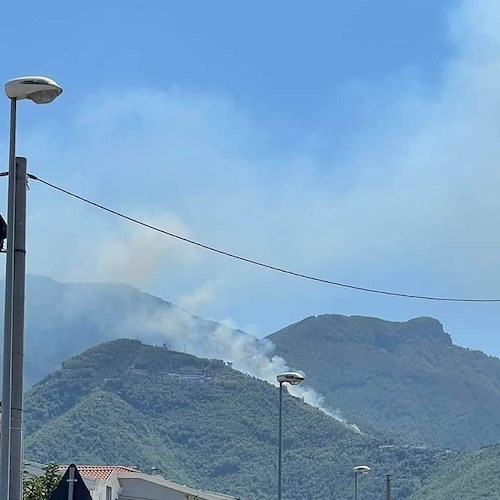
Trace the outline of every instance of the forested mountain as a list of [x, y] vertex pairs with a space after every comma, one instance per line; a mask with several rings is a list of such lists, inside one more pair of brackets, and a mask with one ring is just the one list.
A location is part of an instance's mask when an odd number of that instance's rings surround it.
[[324, 395], [326, 406], [341, 409], [344, 415], [364, 429], [371, 429], [404, 442], [417, 443], [433, 446], [467, 450], [499, 442], [500, 436], [500, 360], [482, 353], [453, 345], [450, 337], [439, 322], [430, 318], [419, 318], [400, 323], [359, 316], [322, 315], [307, 318], [267, 337], [277, 346], [277, 353], [287, 359], [290, 366], [304, 370], [309, 384]]
[[[446, 448], [466, 450], [500, 442], [500, 360], [478, 352], [455, 346], [439, 322], [430, 318], [419, 318], [404, 323], [390, 322], [375, 318], [323, 315], [306, 319], [267, 337], [277, 346], [276, 353], [282, 356], [291, 368], [305, 371], [308, 385], [324, 395], [326, 405], [335, 410], [339, 409], [347, 419], [368, 432], [396, 439], [399, 443], [418, 444]], [[235, 331], [225, 326], [224, 338], [219, 335], [220, 324], [197, 317], [170, 303], [126, 285], [116, 284], [61, 284], [48, 278], [28, 276], [27, 284], [26, 349], [26, 381], [29, 386], [57, 368], [63, 360], [101, 342], [122, 337], [127, 337], [205, 356], [234, 361], [234, 355], [251, 360], [256, 353], [269, 359], [273, 354], [271, 349], [250, 336], [238, 354], [233, 347], [242, 344], [230, 337]], [[256, 349], [252, 355], [246, 351], [248, 346]]]
[[[166, 477], [201, 488], [236, 494], [247, 500], [273, 498], [276, 493], [278, 406], [278, 391], [275, 387], [234, 370], [222, 361], [202, 359], [160, 347], [148, 346], [134, 340], [117, 340], [100, 345], [64, 362], [62, 369], [50, 375], [33, 387], [26, 397], [26, 458], [43, 462], [53, 461], [82, 463], [135, 465], [146, 471], [152, 466], [158, 467]], [[365, 500], [379, 500], [383, 495], [385, 474], [391, 474], [394, 482], [394, 498], [406, 499], [434, 469], [441, 452], [399, 446], [372, 436], [360, 434], [293, 397], [286, 395], [284, 399], [284, 497], [288, 500], [351, 498], [353, 485], [352, 466], [368, 464], [374, 471], [359, 483]]]

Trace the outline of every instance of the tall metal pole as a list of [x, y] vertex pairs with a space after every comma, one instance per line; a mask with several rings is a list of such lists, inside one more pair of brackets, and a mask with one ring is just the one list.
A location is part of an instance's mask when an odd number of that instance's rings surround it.
[[358, 474], [359, 473], [355, 472], [355, 481], [354, 496], [354, 500], [357, 500], [358, 498]]
[[391, 479], [390, 475], [386, 475], [386, 500], [391, 500]]
[[25, 306], [25, 267], [26, 245], [26, 222], [27, 162], [26, 158], [16, 157], [16, 180], [15, 215], [14, 261], [12, 310], [13, 314], [12, 331], [12, 381], [11, 386], [12, 390], [11, 401], [11, 441], [10, 466], [11, 470], [10, 487], [10, 500], [22, 500], [23, 458], [23, 396], [24, 362], [24, 328]]
[[282, 488], [282, 392], [283, 382], [279, 382], [279, 424], [278, 447], [278, 500], [281, 500], [282, 496], [281, 492]]
[[16, 141], [16, 111], [17, 99], [11, 99], [10, 124], [9, 169], [8, 194], [8, 219], [5, 285], [4, 339], [3, 364], [2, 401], [1, 443], [0, 464], [0, 500], [9, 500], [10, 486], [10, 463], [11, 429], [12, 361], [13, 304], [14, 257], [15, 219], [16, 173], [15, 149]]

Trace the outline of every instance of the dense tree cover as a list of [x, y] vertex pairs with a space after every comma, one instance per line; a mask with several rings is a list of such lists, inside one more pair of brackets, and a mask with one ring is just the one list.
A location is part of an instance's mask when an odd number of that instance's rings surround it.
[[[62, 369], [35, 385], [26, 398], [26, 457], [34, 460], [85, 463], [134, 465], [147, 472], [152, 465], [162, 470], [165, 477], [201, 488], [235, 494], [246, 500], [272, 498], [276, 494], [278, 390], [270, 385], [235, 371], [221, 361], [200, 359], [163, 348], [147, 346], [133, 340], [118, 340], [101, 345], [65, 362]], [[358, 433], [293, 397], [284, 395], [284, 497], [288, 500], [327, 498], [342, 499], [352, 496], [353, 480], [352, 466], [368, 464], [374, 471], [359, 482], [363, 500], [379, 500], [383, 495], [386, 473], [393, 477], [395, 498], [406, 499], [435, 468], [440, 453], [398, 446], [374, 437]]]
[[500, 454], [500, 445], [483, 448], [474, 452], [457, 454], [450, 454], [443, 456], [438, 460], [435, 472], [426, 479], [422, 487], [411, 496], [411, 500], [449, 500], [453, 499], [470, 500], [491, 500], [500, 498], [500, 476], [499, 472]]
[[324, 395], [326, 406], [340, 409], [345, 416], [361, 427], [404, 442], [461, 450], [469, 450], [500, 441], [500, 360], [478, 352], [454, 346], [438, 321], [430, 318], [420, 318], [401, 323], [357, 316], [322, 315], [304, 320], [267, 337], [277, 346], [277, 352], [287, 360], [290, 366], [304, 370], [309, 384]]

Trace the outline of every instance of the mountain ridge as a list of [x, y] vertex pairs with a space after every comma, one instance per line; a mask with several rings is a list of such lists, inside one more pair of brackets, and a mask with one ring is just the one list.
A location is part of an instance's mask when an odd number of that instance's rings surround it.
[[300, 386], [301, 390], [313, 389], [322, 393], [307, 400], [316, 406], [324, 404], [326, 408], [359, 426], [363, 432], [377, 433], [400, 442], [424, 443], [429, 446], [468, 450], [499, 441], [500, 430], [496, 415], [500, 410], [500, 366], [497, 358], [453, 345], [450, 337], [437, 320], [425, 317], [402, 322], [391, 322], [376, 318], [324, 314], [307, 318], [261, 340], [211, 321], [193, 315], [169, 302], [122, 284], [61, 284], [49, 278], [28, 276], [26, 337], [26, 380], [29, 385], [60, 366], [61, 361], [98, 343], [121, 337], [140, 339], [146, 342], [195, 353], [201, 356], [235, 362], [235, 368], [273, 382], [277, 373], [292, 368], [306, 372], [306, 382]]

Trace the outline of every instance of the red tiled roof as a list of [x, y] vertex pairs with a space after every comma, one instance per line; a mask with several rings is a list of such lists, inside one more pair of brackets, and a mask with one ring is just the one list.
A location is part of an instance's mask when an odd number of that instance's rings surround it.
[[[141, 472], [132, 467], [118, 466], [105, 466], [83, 465], [77, 465], [77, 468], [81, 475], [85, 477], [90, 477], [103, 480], [107, 480], [114, 471], [129, 472], [133, 472], [137, 473]], [[60, 466], [61, 471], [65, 471], [68, 466]]]

